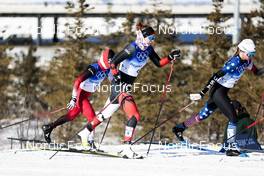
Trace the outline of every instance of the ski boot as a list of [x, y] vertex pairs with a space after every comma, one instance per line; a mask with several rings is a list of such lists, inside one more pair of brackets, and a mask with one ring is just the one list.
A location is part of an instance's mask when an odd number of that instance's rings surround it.
[[179, 141], [184, 142], [185, 141], [183, 137], [183, 133], [187, 127], [183, 124], [185, 123], [179, 123], [181, 124], [177, 124], [174, 128], [173, 126], [172, 131], [176, 136]]
[[242, 154], [239, 150], [235, 149], [229, 149], [227, 150], [226, 151], [226, 156], [240, 156]]
[[243, 153], [241, 153], [239, 148], [236, 143], [229, 143], [228, 145], [228, 149], [227, 147], [225, 154], [226, 152], [226, 156], [239, 156]]
[[86, 128], [84, 129], [78, 133], [79, 138], [80, 136], [82, 148], [86, 150], [89, 150], [90, 146], [89, 142], [88, 144], [88, 139], [91, 132]]
[[131, 147], [131, 142], [125, 142], [124, 146], [123, 144], [123, 148], [119, 153], [119, 155], [126, 159], [143, 159], [143, 156], [140, 155], [134, 152]]
[[51, 143], [51, 139], [50, 136], [53, 129], [51, 125], [47, 124], [49, 125], [43, 125], [42, 128], [44, 135], [44, 139], [45, 139], [47, 143]]
[[95, 144], [94, 140], [89, 140], [91, 141], [88, 141], [89, 150], [92, 151], [98, 151], [98, 150]]
[[228, 137], [227, 141], [228, 147], [226, 151], [226, 155], [229, 156], [240, 156], [242, 154], [239, 147], [236, 142], [236, 138], [237, 124], [233, 122], [230, 121], [228, 124], [227, 131], [227, 139]]

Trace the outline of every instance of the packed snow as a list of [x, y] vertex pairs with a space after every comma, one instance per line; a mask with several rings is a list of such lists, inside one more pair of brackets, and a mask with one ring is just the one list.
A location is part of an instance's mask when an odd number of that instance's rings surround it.
[[[54, 151], [40, 150], [41, 144], [26, 143], [27, 145], [20, 145], [19, 141], [13, 142], [13, 149], [10, 149], [10, 140], [7, 140], [7, 137], [22, 137], [17, 135], [20, 126], [14, 126], [0, 131], [0, 176], [45, 176], [50, 175], [61, 176], [59, 175], [68, 176], [88, 176], [117, 176], [121, 175], [132, 176], [173, 176], [177, 175], [190, 176], [237, 176], [247, 176], [251, 175], [258, 176], [264, 176], [264, 153], [248, 153], [249, 157], [228, 157], [222, 154], [210, 150], [218, 151], [220, 146], [214, 145], [209, 146], [210, 151], [204, 151], [174, 144], [161, 145], [153, 144], [149, 154], [145, 159], [131, 159], [113, 158], [102, 156], [87, 154], [63, 152], [59, 152], [53, 159], [49, 159], [54, 153]], [[117, 152], [122, 149], [122, 145], [118, 145], [118, 141], [111, 140], [112, 144], [108, 140], [117, 138], [108, 135], [100, 149], [111, 152]], [[38, 139], [42, 139], [42, 135], [41, 131], [35, 131], [40, 124], [36, 121], [32, 121], [30, 126], [29, 135]], [[148, 145], [146, 144], [133, 145], [133, 150], [141, 155], [146, 156]], [[103, 124], [102, 129], [97, 131], [96, 141], [100, 141], [100, 137], [105, 124]], [[8, 122], [4, 118], [0, 123], [4, 126], [20, 120]], [[203, 141], [202, 147], [208, 146]], [[23, 146], [23, 150], [19, 148]]]
[[[59, 152], [55, 157], [50, 160], [48, 159], [55, 151], [33, 150], [2, 150], [0, 153], [0, 176], [36, 176], [34, 175], [42, 176], [52, 175], [61, 176], [59, 175], [68, 176], [82, 176], [86, 175], [93, 176], [124, 176], [122, 175], [130, 176], [171, 176], [179, 175], [190, 176], [226, 176], [230, 175], [235, 176], [247, 176], [251, 175], [258, 176], [263, 176], [264, 167], [264, 154], [258, 153], [250, 153], [248, 157], [228, 157], [222, 154], [206, 152], [194, 149], [182, 149], [158, 145], [153, 145], [147, 158], [141, 159], [127, 159], [106, 157], [88, 154]], [[138, 153], [145, 155], [148, 147], [145, 143], [140, 145], [136, 145], [132, 148]], [[123, 147], [120, 145], [108, 145], [101, 148], [106, 151], [116, 151]]]

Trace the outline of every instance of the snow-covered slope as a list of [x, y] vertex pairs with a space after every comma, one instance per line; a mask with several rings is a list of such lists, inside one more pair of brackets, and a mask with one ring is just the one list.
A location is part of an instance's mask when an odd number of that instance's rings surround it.
[[[218, 155], [206, 152], [202, 152], [194, 149], [171, 149], [165, 150], [158, 145], [152, 147], [149, 157], [142, 160], [114, 158], [105, 157], [83, 154], [60, 152], [51, 160], [48, 159], [55, 151], [26, 151], [18, 150], [19, 151], [10, 150], [0, 151], [0, 176], [45, 176], [49, 175], [60, 176], [85, 176], [134, 176], [224, 176], [247, 176], [251, 175], [258, 176], [263, 176], [264, 170], [264, 154], [256, 154], [252, 153], [249, 157], [244, 158], [240, 157], [228, 157], [224, 155]], [[148, 145], [138, 145], [133, 148], [138, 152], [142, 154], [146, 153]], [[122, 146], [103, 146], [103, 149], [108, 150], [117, 150]]]

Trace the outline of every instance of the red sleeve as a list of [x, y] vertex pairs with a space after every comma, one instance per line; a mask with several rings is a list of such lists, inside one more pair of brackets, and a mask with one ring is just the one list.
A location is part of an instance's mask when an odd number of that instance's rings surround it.
[[76, 78], [74, 82], [72, 93], [72, 97], [77, 97], [77, 92], [81, 83], [88, 78], [92, 76], [96, 73], [96, 69], [94, 67], [90, 66], [88, 66], [86, 71], [85, 71]]
[[155, 53], [154, 49], [152, 49], [152, 53], [151, 51], [149, 57], [152, 62], [158, 67], [162, 67], [168, 64], [170, 61], [168, 57], [160, 58], [156, 52]]
[[80, 75], [75, 79], [73, 88], [77, 90], [79, 87], [81, 83], [82, 82], [88, 78], [88, 74], [86, 74], [85, 72]]
[[162, 67], [168, 64], [169, 62], [170, 64], [170, 59], [169, 61], [168, 57], [163, 57], [165, 58], [161, 58], [159, 62], [161, 67]]

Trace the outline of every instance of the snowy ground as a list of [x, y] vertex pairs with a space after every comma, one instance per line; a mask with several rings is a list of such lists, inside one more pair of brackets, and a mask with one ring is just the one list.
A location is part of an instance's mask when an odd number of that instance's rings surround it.
[[[11, 145], [10, 140], [6, 139], [11, 137], [14, 138], [35, 139], [40, 140], [44, 140], [42, 131], [40, 127], [44, 124], [48, 123], [47, 122], [47, 121], [42, 120], [36, 121], [38, 120], [32, 120], [27, 122], [22, 123], [19, 125], [17, 125], [2, 129], [0, 129], [0, 151], [3, 150], [10, 149]], [[106, 134], [104, 141], [105, 144], [118, 144], [119, 140], [116, 138], [114, 134]], [[95, 141], [100, 141], [101, 137], [106, 125], [106, 121], [96, 129], [95, 137]], [[13, 120], [7, 119], [1, 119], [0, 121], [0, 125], [4, 126], [3, 127], [8, 125], [13, 124], [22, 120], [24, 120], [27, 118], [18, 118]], [[18, 141], [13, 141], [13, 147], [18, 149], [19, 147], [20, 149], [20, 142]], [[62, 126], [55, 129], [58, 130], [64, 126]], [[111, 128], [111, 124], [110, 123], [109, 128], [110, 129]], [[56, 140], [56, 137], [51, 139]], [[2, 176], [1, 174], [0, 172], [0, 176]]]
[[[59, 152], [53, 159], [49, 160], [49, 158], [55, 151], [40, 151], [4, 150], [0, 151], [0, 175], [3, 176], [45, 176], [49, 175], [78, 176], [105, 176], [122, 176], [126, 175], [141, 176], [174, 176], [178, 175], [189, 176], [237, 176], [250, 176], [248, 175], [260, 176], [264, 176], [264, 154], [251, 153], [249, 157], [244, 158], [240, 157], [228, 157], [224, 155], [219, 155], [206, 152], [202, 152], [194, 149], [172, 149], [164, 148], [158, 145], [154, 145], [148, 157], [142, 160], [114, 158], [104, 157], [85, 154], [68, 153], [64, 152]], [[146, 153], [148, 145], [138, 145], [134, 147], [135, 151], [142, 154]], [[104, 150], [117, 150], [122, 146], [103, 146]]]
[[[206, 152], [195, 149], [178, 148], [165, 146], [152, 145], [150, 153], [148, 157], [142, 160], [137, 160], [105, 157], [86, 154], [59, 152], [53, 159], [49, 160], [49, 158], [55, 151], [31, 150], [21, 150], [18, 144], [12, 146], [16, 149], [10, 150], [10, 141], [5, 138], [10, 137], [19, 137], [17, 135], [18, 127], [11, 127], [4, 130], [0, 130], [0, 176], [46, 176], [50, 175], [61, 176], [116, 176], [171, 176], [242, 176], [264, 176], [264, 153], [253, 153], [249, 154], [249, 157], [230, 157], [214, 152]], [[103, 145], [101, 149], [108, 151], [120, 151], [122, 147], [121, 145], [110, 145], [107, 140], [103, 142], [108, 145]], [[133, 147], [136, 152], [145, 156], [148, 146], [148, 145], [139, 144]], [[41, 139], [42, 135], [40, 131], [34, 132], [36, 126], [36, 122], [31, 122], [30, 132], [29, 136], [33, 136], [37, 133], [36, 138]], [[1, 119], [1, 124], [4, 125], [10, 124]], [[219, 149], [214, 146], [210, 148], [216, 150]], [[106, 139], [113, 139], [108, 135]], [[98, 135], [103, 132], [98, 131]]]

